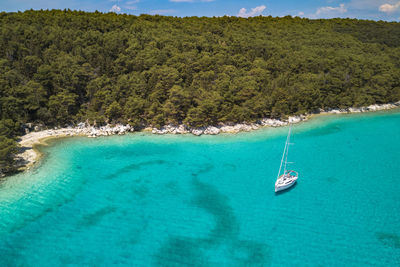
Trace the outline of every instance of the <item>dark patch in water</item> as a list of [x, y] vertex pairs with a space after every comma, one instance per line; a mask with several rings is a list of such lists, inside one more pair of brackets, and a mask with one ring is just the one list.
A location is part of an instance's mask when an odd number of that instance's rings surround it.
[[400, 236], [394, 233], [390, 233], [378, 232], [377, 231], [376, 236], [378, 239], [380, 241], [385, 245], [393, 248], [400, 249]]
[[144, 181], [144, 180], [141, 181], [137, 183], [139, 184], [134, 185], [132, 188], [133, 193], [141, 198], [144, 198], [147, 194], [149, 192], [149, 188], [148, 187]]
[[122, 174], [127, 173], [131, 172], [130, 171], [142, 169], [140, 168], [153, 165], [157, 165], [166, 164], [169, 162], [162, 160], [151, 160], [153, 161], [148, 161], [140, 163], [134, 163], [121, 168], [118, 170], [111, 174], [106, 176], [105, 179], [112, 179], [117, 177]]
[[82, 169], [82, 166], [77, 165], [79, 166], [75, 167], [78, 169]]
[[171, 237], [167, 242], [158, 252], [155, 256], [155, 263], [160, 266], [209, 266], [205, 258], [203, 252], [199, 248], [199, 242], [195, 239], [180, 237]]
[[328, 135], [335, 134], [343, 130], [337, 125], [329, 125], [324, 127], [323, 127], [313, 130], [308, 133], [306, 133], [306, 135], [319, 136], [323, 136]]
[[208, 163], [203, 166], [202, 167], [198, 172], [197, 170], [197, 175], [199, 175], [204, 174], [209, 172], [213, 169], [214, 169], [215, 166], [213, 164], [209, 163]]
[[223, 258], [225, 256], [229, 259], [234, 266], [265, 266], [269, 264], [271, 260], [270, 249], [268, 245], [257, 242], [238, 239], [239, 233], [239, 225], [235, 216], [232, 208], [229, 204], [228, 198], [211, 185], [202, 182], [197, 179], [197, 174], [192, 174], [193, 178], [192, 183], [197, 194], [191, 203], [197, 207], [204, 210], [213, 216], [215, 221], [215, 226], [206, 238], [197, 239], [190, 237], [176, 236], [170, 237], [154, 257], [156, 264], [162, 266], [208, 266], [210, 265], [206, 257], [206, 251], [212, 251], [221, 249], [227, 253], [226, 255], [221, 255], [221, 265], [227, 264]]
[[209, 172], [215, 168], [214, 164], [208, 163], [204, 165], [195, 172], [192, 173], [193, 178], [198, 176]]
[[[53, 212], [57, 209], [65, 205], [70, 202], [74, 199], [76, 194], [80, 191], [81, 186], [87, 182], [85, 181], [84, 180], [81, 184], [80, 188], [75, 190], [70, 196], [64, 196], [60, 199], [53, 203], [52, 203], [42, 207], [44, 208], [40, 210], [39, 209], [38, 214], [34, 214], [26, 213], [26, 214], [22, 220], [13, 224], [9, 224], [7, 225], [9, 233], [13, 233], [24, 227], [28, 224], [37, 220], [38, 220], [47, 214]], [[2, 266], [1, 263], [0, 266]]]
[[84, 216], [83, 217], [79, 224], [83, 226], [88, 227], [96, 224], [105, 216], [109, 214], [114, 212], [117, 209], [114, 207], [105, 207], [103, 208], [98, 210], [94, 212]]
[[80, 255], [73, 255], [63, 254], [59, 256], [59, 260], [61, 264], [61, 265], [65, 266], [66, 265], [75, 265], [82, 264], [85, 260], [84, 256]]
[[340, 180], [334, 177], [327, 177], [326, 180], [330, 183], [336, 183]]
[[18, 235], [14, 236], [12, 239], [8, 238], [0, 239], [0, 266], [29, 266], [29, 259], [26, 258], [24, 253], [27, 248], [27, 242], [31, 241], [32, 237], [30, 236], [33, 234], [28, 234], [28, 238], [25, 234], [24, 236]]
[[233, 257], [234, 262], [241, 266], [266, 266], [271, 260], [270, 248], [266, 245], [258, 242], [252, 241], [237, 241], [231, 249], [232, 259]]
[[[119, 246], [125, 248], [136, 245], [141, 239], [143, 234], [147, 228], [149, 223], [149, 220], [142, 214], [137, 216], [141, 217], [141, 221], [137, 223], [132, 223], [128, 234], [124, 235], [122, 235], [120, 240], [119, 242]], [[129, 212], [127, 211], [123, 211], [122, 213], [121, 220], [122, 220], [127, 217]], [[129, 258], [133, 255], [129, 253], [130, 256], [126, 257]]]
[[171, 181], [167, 183], [165, 183], [165, 185], [166, 189], [173, 194], [176, 195], [178, 194], [180, 190], [179, 191], [178, 182], [176, 181]]
[[175, 150], [174, 146], [162, 145], [153, 145], [149, 144], [147, 145], [143, 144], [139, 147], [135, 146], [123, 147], [112, 148], [108, 147], [107, 152], [107, 153], [104, 157], [106, 160], [110, 159], [122, 157], [125, 158], [130, 158], [134, 159], [146, 157], [152, 157], [158, 155], [165, 155], [171, 153]]
[[201, 182], [197, 179], [193, 179], [192, 183], [195, 188], [197, 192], [197, 197], [192, 201], [193, 205], [204, 210], [214, 216], [216, 223], [215, 227], [210, 234], [210, 238], [214, 241], [220, 238], [227, 238], [231, 237], [239, 232], [239, 228], [236, 217], [234, 215], [232, 207], [229, 205], [227, 197], [218, 192], [214, 187], [208, 184]]
[[227, 163], [226, 163], [222, 166], [224, 166], [224, 168], [230, 169], [234, 171], [236, 171], [237, 167], [235, 164]]

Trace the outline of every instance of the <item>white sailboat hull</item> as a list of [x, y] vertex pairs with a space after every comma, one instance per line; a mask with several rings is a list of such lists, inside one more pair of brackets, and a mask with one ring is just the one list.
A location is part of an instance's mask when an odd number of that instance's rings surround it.
[[275, 192], [277, 192], [282, 191], [291, 187], [296, 183], [297, 179], [297, 176], [296, 179], [294, 179], [290, 182], [284, 185], [275, 185]]

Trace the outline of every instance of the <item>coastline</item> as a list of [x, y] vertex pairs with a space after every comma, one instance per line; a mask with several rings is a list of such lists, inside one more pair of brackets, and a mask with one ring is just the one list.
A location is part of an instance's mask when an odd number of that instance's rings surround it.
[[[318, 112], [296, 116], [289, 116], [287, 120], [268, 119], [266, 118], [260, 120], [255, 123], [240, 123], [232, 125], [223, 124], [216, 126], [211, 126], [199, 128], [191, 128], [184, 125], [172, 126], [174, 125], [166, 125], [159, 129], [149, 127], [142, 130], [154, 134], [192, 134], [198, 136], [203, 135], [216, 135], [222, 133], [227, 133], [234, 134], [240, 132], [247, 132], [266, 127], [279, 127], [288, 125], [289, 123], [296, 124], [307, 120], [316, 115], [344, 114], [370, 112], [400, 108], [400, 101], [394, 103], [377, 105], [371, 105], [366, 107], [342, 109], [320, 110]], [[32, 132], [22, 136], [18, 142], [20, 146], [20, 151], [16, 156], [16, 167], [21, 171], [30, 169], [41, 158], [42, 153], [35, 147], [39, 145], [47, 145], [46, 141], [50, 139], [77, 136], [83, 136], [93, 138], [102, 136], [121, 135], [130, 132], [135, 132], [134, 128], [128, 125], [121, 125], [119, 124], [114, 126], [108, 125], [96, 128], [92, 126], [88, 126], [84, 123], [79, 123], [77, 127], [58, 128]]]

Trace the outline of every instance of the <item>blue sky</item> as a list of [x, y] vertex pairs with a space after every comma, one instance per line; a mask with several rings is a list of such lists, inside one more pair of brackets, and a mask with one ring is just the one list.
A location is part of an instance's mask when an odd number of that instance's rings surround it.
[[140, 14], [155, 14], [175, 16], [221, 16], [226, 15], [247, 17], [261, 15], [283, 16], [288, 15], [312, 18], [321, 18], [344, 17], [378, 20], [396, 21], [400, 21], [400, 0], [249, 0], [245, 1], [233, 0], [229, 1], [225, 0], [0, 0], [0, 11], [23, 11], [29, 9], [61, 9], [68, 8], [74, 10], [94, 11], [124, 13], [139, 15]]

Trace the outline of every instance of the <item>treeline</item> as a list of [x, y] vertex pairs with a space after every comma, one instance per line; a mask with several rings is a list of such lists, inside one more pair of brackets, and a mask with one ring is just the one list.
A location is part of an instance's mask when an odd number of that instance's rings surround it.
[[143, 15], [139, 16], [80, 12], [67, 10], [31, 11], [0, 14], [0, 166], [6, 166], [14, 149], [14, 137], [20, 133], [21, 125], [28, 122], [40, 123], [50, 126], [63, 125], [84, 121], [98, 125], [110, 122], [128, 123], [136, 127], [183, 123], [195, 127], [226, 122], [253, 121], [263, 117], [279, 118], [287, 115], [304, 113], [320, 108], [344, 108], [396, 101], [400, 100], [400, 24], [349, 19], [314, 20], [288, 17], [281, 18], [257, 17], [246, 19], [234, 17], [206, 18], [191, 17], [181, 18]]

